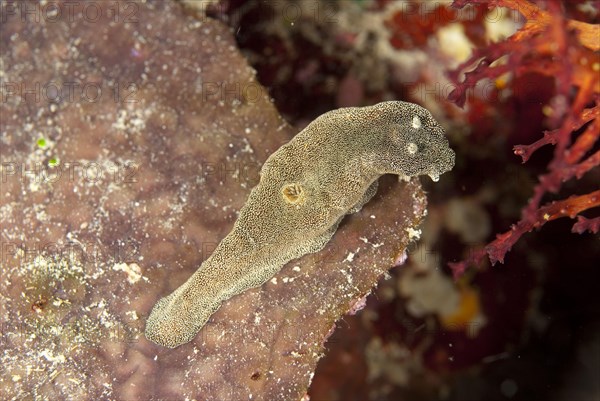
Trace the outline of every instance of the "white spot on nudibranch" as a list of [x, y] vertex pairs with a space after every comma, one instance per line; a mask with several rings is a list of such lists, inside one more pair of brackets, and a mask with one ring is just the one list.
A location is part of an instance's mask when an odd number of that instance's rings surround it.
[[417, 153], [418, 147], [415, 143], [411, 142], [407, 144], [406, 149], [406, 150], [408, 154], [413, 155]]
[[419, 117], [420, 116], [415, 115], [413, 118], [412, 123], [412, 127], [416, 129], [419, 129], [421, 126], [422, 125], [421, 120]]

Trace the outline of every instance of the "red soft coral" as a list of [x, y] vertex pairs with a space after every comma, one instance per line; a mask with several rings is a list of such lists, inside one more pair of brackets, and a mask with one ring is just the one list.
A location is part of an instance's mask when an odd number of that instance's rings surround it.
[[[600, 190], [541, 205], [542, 198], [549, 193], [557, 193], [565, 182], [574, 178], [579, 179], [586, 173], [600, 164], [600, 151], [592, 152], [600, 137], [600, 61], [600, 26], [564, 18], [557, 2], [548, 2], [548, 10], [544, 10], [525, 0], [455, 0], [452, 6], [460, 8], [467, 4], [486, 4], [490, 7], [506, 7], [519, 11], [526, 19], [525, 25], [508, 39], [474, 51], [472, 57], [448, 75], [457, 87], [448, 97], [462, 108], [466, 100], [466, 92], [483, 79], [495, 79], [510, 71], [516, 76], [532, 72], [553, 77], [556, 82], [555, 105], [546, 109], [551, 124], [557, 128], [545, 132], [542, 138], [532, 144], [515, 146], [514, 151], [525, 163], [536, 150], [548, 144], [555, 146], [553, 158], [548, 167], [548, 172], [540, 176], [532, 197], [522, 212], [521, 220], [486, 246], [473, 252], [465, 261], [450, 264], [456, 277], [462, 274], [468, 264], [480, 264], [487, 254], [492, 263], [503, 262], [505, 255], [522, 235], [558, 217], [578, 217], [572, 232], [581, 233], [585, 231], [598, 232], [599, 218], [587, 219], [578, 213], [600, 205]], [[508, 57], [505, 63], [493, 67], [489, 65], [504, 56]], [[478, 63], [472, 71], [465, 72], [466, 68]], [[464, 72], [462, 83], [459, 78]]]

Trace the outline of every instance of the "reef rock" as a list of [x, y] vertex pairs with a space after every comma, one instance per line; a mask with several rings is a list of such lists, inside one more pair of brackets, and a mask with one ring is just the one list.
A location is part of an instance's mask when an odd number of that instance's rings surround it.
[[145, 319], [156, 301], [183, 283], [231, 229], [238, 212], [258, 178], [260, 167], [269, 155], [297, 132], [281, 119], [252, 70], [236, 48], [232, 32], [227, 27], [200, 14], [189, 15], [177, 2], [50, 2], [2, 2], [0, 33], [1, 58], [0, 144], [1, 177], [0, 212], [0, 308], [2, 319], [0, 343], [0, 399], [149, 400], [153, 399], [252, 400], [294, 400], [304, 397], [328, 336], [341, 315], [359, 310], [370, 290], [389, 268], [399, 263], [425, 212], [425, 198], [417, 180], [402, 184], [388, 176], [381, 181], [377, 195], [358, 213], [347, 217], [324, 250], [290, 262], [268, 283], [227, 300], [192, 342], [172, 350], [158, 346], [143, 337]]

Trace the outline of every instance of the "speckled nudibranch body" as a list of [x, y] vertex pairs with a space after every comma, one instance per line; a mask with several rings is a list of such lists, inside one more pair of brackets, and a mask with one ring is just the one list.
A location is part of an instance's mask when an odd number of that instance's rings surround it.
[[176, 347], [192, 340], [209, 318], [225, 300], [248, 289], [263, 284], [291, 260], [323, 248], [333, 235], [344, 215], [355, 212], [375, 194], [378, 177], [384, 174], [396, 174], [403, 178], [427, 174], [434, 180], [454, 166], [454, 153], [449, 147], [442, 129], [426, 109], [411, 103], [391, 101], [367, 107], [338, 109], [322, 115], [269, 157], [262, 168], [260, 182], [251, 192], [232, 230], [221, 242], [212, 254], [186, 282], [169, 295], [158, 301], [147, 320], [145, 333], [147, 338], [156, 343], [168, 347]]

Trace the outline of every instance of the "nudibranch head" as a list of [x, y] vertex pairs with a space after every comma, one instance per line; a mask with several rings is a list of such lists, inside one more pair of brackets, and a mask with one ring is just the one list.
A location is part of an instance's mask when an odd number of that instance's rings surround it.
[[384, 140], [388, 148], [383, 155], [384, 161], [392, 166], [390, 171], [406, 176], [429, 175], [435, 182], [444, 173], [452, 169], [455, 161], [455, 152], [450, 148], [443, 129], [428, 110], [416, 104], [398, 101], [389, 101], [372, 106], [377, 116], [381, 116], [377, 124], [386, 136]]

